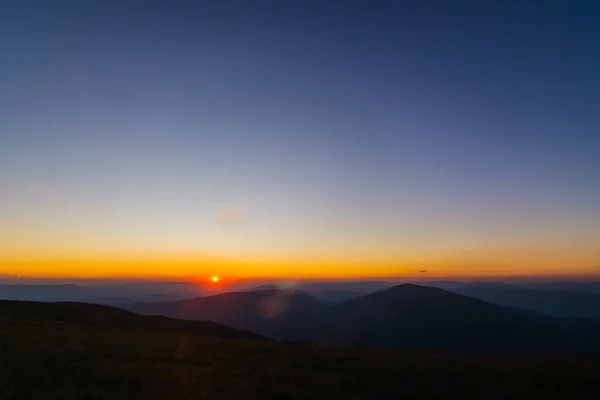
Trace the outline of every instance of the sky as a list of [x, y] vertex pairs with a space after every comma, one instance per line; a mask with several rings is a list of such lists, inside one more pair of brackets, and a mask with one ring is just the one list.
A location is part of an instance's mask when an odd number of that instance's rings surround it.
[[429, 276], [600, 276], [600, 27], [600, 4], [595, 1], [293, 1], [8, 1], [0, 4], [0, 273], [22, 276], [109, 276], [338, 277], [418, 276], [424, 269]]

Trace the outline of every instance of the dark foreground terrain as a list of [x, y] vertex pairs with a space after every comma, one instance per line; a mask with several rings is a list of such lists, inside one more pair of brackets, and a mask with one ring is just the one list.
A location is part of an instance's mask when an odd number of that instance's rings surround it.
[[0, 301], [0, 399], [326, 399], [600, 399], [600, 358], [580, 356], [487, 356], [373, 351], [358, 349], [331, 349], [305, 344], [281, 343], [213, 323], [173, 320], [161, 317], [141, 316], [109, 307], [71, 303], [40, 303]]

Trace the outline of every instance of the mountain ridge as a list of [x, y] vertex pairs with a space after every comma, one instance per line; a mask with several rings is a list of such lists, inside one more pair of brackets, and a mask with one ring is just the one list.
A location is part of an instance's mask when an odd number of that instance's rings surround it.
[[339, 346], [357, 346], [403, 349], [422, 349], [446, 351], [575, 351], [600, 348], [598, 341], [593, 338], [596, 332], [600, 338], [600, 324], [577, 319], [561, 319], [529, 311], [505, 307], [436, 287], [405, 283], [335, 305], [327, 303], [297, 289], [273, 289], [226, 293], [189, 300], [157, 303], [139, 303], [123, 306], [135, 312], [189, 319], [206, 319], [273, 338], [310, 341]]
[[241, 329], [280, 339], [301, 339], [305, 337], [304, 333], [328, 311], [328, 304], [303, 292], [293, 289], [268, 289], [264, 290], [231, 292], [173, 302], [137, 303], [120, 306], [128, 310], [142, 314], [155, 315], [167, 315], [175, 318], [211, 320]]

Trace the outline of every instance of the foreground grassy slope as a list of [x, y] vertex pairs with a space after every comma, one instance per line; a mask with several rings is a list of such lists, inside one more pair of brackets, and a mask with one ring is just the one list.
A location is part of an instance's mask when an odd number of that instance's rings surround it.
[[303, 344], [280, 343], [210, 323], [170, 320], [165, 318], [140, 316], [108, 307], [68, 303], [56, 304], [0, 302], [0, 399], [323, 399], [455, 399], [459, 398], [494, 399], [600, 399], [600, 357], [545, 357], [460, 356], [331, 349]]

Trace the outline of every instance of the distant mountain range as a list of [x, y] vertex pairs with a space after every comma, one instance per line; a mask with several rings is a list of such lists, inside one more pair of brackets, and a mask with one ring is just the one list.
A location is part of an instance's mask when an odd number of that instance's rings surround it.
[[531, 310], [557, 317], [581, 317], [600, 320], [600, 294], [585, 291], [569, 289], [559, 289], [545, 290], [538, 288], [523, 287], [514, 285], [479, 286], [474, 285], [454, 289], [455, 292], [504, 306], [515, 307]]
[[[569, 318], [578, 317], [600, 320], [600, 282], [544, 282], [521, 284], [511, 284], [496, 282], [472, 282], [468, 283], [448, 281], [428, 282], [426, 285], [440, 288], [464, 295], [507, 307], [519, 308], [553, 316]], [[298, 288], [325, 301], [338, 304], [393, 286], [393, 284], [382, 282], [370, 282], [363, 286], [357, 283], [351, 286], [344, 283], [338, 283], [299, 285]]]
[[[203, 286], [197, 283], [149, 281], [117, 282], [74, 282], [66, 284], [37, 282], [14, 280], [0, 280], [0, 299], [11, 300], [46, 301], [52, 302], [63, 301], [85, 302], [97, 304], [114, 305], [142, 302], [165, 302], [192, 299], [225, 292], [267, 290], [295, 290], [300, 291], [329, 304], [340, 304], [396, 285], [400, 282], [387, 281], [301, 281], [286, 285], [271, 283], [253, 287], [250, 283], [233, 284], [229, 289], [224, 286]], [[525, 283], [431, 281], [425, 285], [444, 289], [506, 307], [528, 310], [557, 317], [580, 317], [600, 320], [600, 282], [562, 282], [558, 281]]]
[[600, 320], [600, 284], [596, 282], [547, 282], [511, 284], [496, 282], [464, 282], [442, 281], [428, 283], [438, 288], [410, 285], [397, 285], [389, 281], [352, 281], [326, 282], [296, 282], [287, 287], [271, 283], [240, 291], [208, 296], [212, 289], [185, 282], [112, 282], [92, 284], [0, 284], [0, 299], [29, 300], [50, 302], [71, 301], [111, 305], [117, 305], [140, 314], [159, 315], [190, 320], [207, 320], [278, 339], [315, 341], [336, 345], [418, 349], [519, 351], [524, 350], [574, 350], [595, 348]]
[[[600, 282], [547, 282], [525, 283], [479, 282], [433, 281], [425, 284], [429, 286], [437, 287], [499, 305], [533, 311], [551, 316], [568, 318], [573, 317], [580, 317], [600, 320]], [[393, 282], [379, 281], [355, 282], [327, 282], [299, 283], [295, 288], [329, 303], [338, 304], [395, 286]], [[278, 288], [278, 285], [263, 285], [262, 288]]]
[[402, 284], [339, 304], [331, 304], [298, 290], [265, 288], [243, 292], [235, 292], [176, 302], [136, 303], [121, 306], [126, 309], [137, 313], [193, 320], [209, 320], [275, 338], [314, 341], [331, 345], [450, 351], [499, 351], [503, 352], [522, 351], [600, 351], [600, 323], [579, 319], [561, 319], [523, 310], [499, 306], [477, 299], [438, 288], [407, 284]]
[[84, 302], [97, 304], [112, 305], [142, 301], [168, 301], [193, 298], [203, 295], [202, 288], [197, 285], [186, 282], [141, 282], [98, 283], [92, 284], [32, 284], [20, 283], [0, 284], [0, 299], [7, 300], [54, 302], [68, 301], [73, 302]]

